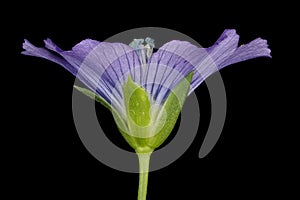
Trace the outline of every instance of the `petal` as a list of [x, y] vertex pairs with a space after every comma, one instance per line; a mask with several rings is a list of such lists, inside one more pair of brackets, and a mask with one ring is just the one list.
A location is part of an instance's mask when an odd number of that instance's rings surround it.
[[205, 49], [206, 51], [205, 55], [201, 61], [199, 63], [195, 64], [196, 73], [194, 74], [190, 89], [189, 94], [195, 90], [206, 78], [215, 72], [219, 70], [219, 64], [225, 61], [235, 51], [238, 45], [239, 37], [236, 33], [236, 31], [234, 30], [226, 29], [221, 35], [218, 39], [213, 46], [210, 47]]
[[246, 60], [254, 58], [263, 56], [267, 57], [271, 57], [270, 54], [270, 49], [268, 48], [267, 41], [262, 39], [258, 38], [249, 43], [245, 45], [238, 47], [239, 36], [237, 35], [235, 30], [225, 30], [218, 40], [213, 46], [206, 49], [209, 56], [196, 65], [196, 71], [199, 72], [194, 75], [189, 94], [193, 91], [209, 76], [215, 72], [229, 65]]
[[149, 61], [143, 83], [144, 86], [149, 93], [152, 94], [152, 98], [158, 103], [160, 103], [165, 100], [171, 90], [190, 72], [195, 68], [195, 64], [201, 59], [203, 55], [206, 51], [193, 45], [188, 42], [174, 40], [162, 46], [157, 52], [153, 54]]
[[82, 41], [78, 44], [73, 47], [72, 50], [68, 51], [64, 51], [60, 49], [57, 45], [53, 43], [51, 39], [47, 38], [49, 39], [44, 40], [45, 46], [47, 48], [59, 54], [71, 64], [79, 67], [85, 58], [100, 42], [95, 40], [87, 39]]
[[69, 51], [64, 51], [56, 45], [49, 39], [44, 40], [46, 48], [37, 48], [25, 40], [23, 47], [26, 51], [22, 54], [45, 58], [55, 62], [63, 66], [79, 78], [87, 87], [110, 103], [116, 106], [118, 111], [123, 109], [123, 90], [122, 86], [129, 74], [133, 77], [141, 77], [140, 69], [136, 70], [141, 65], [138, 57], [133, 49], [126, 45], [118, 43], [112, 43], [100, 42], [90, 39], [84, 40], [75, 46]]
[[235, 30], [225, 30], [219, 38], [215, 43], [214, 45], [206, 49], [210, 57], [215, 63], [217, 66], [225, 60], [230, 56], [231, 56], [238, 46], [239, 39], [239, 35], [237, 35]]
[[[88, 39], [82, 41], [78, 44], [73, 47], [72, 50], [66, 51], [64, 51], [57, 46], [52, 40], [48, 38], [48, 39], [44, 40], [45, 46], [47, 48], [57, 53], [74, 66], [76, 66], [77, 70], [78, 70], [83, 62], [85, 58], [100, 42], [94, 40]], [[77, 75], [78, 78], [94, 92], [105, 99], [106, 101], [110, 103], [110, 99], [109, 95], [107, 91], [103, 90], [101, 86], [97, 87], [96, 83], [98, 78], [95, 80], [95, 84], [91, 82], [91, 75], [87, 75], [92, 73], [85, 72], [86, 74], [85, 76], [81, 76]], [[77, 73], [77, 71], [76, 72], [75, 76]]]
[[132, 48], [127, 45], [119, 43], [113, 43], [101, 42], [93, 48], [85, 58], [81, 65], [79, 70], [77, 76], [88, 79], [90, 83], [93, 87], [92, 90], [98, 93], [104, 93], [108, 95], [108, 100], [112, 105], [115, 109], [121, 113], [126, 113], [124, 109], [125, 108], [123, 98], [124, 100], [123, 91], [123, 86], [129, 75], [133, 77], [137, 76], [135, 68], [139, 68], [141, 64], [138, 57], [136, 53]]
[[60, 53], [64, 51], [56, 45], [51, 39], [47, 38], [48, 39], [44, 40], [45, 46], [46, 48], [53, 51], [57, 53]]
[[172, 41], [164, 45], [155, 53], [151, 57], [143, 84], [146, 89], [156, 101], [161, 102], [166, 98], [172, 88], [184, 77], [192, 70], [194, 70], [194, 74], [189, 93], [193, 92], [205, 79], [215, 72], [228, 65], [245, 60], [257, 57], [264, 56], [270, 57], [270, 51], [268, 48], [266, 40], [258, 39], [238, 48], [239, 35], [237, 35], [235, 30], [225, 30], [213, 46], [206, 48], [199, 48], [187, 42], [177, 41]]
[[[76, 74], [80, 81], [87, 85], [89, 89], [96, 93], [100, 96], [104, 98], [108, 103], [112, 103], [110, 101], [110, 96], [108, 92], [104, 89], [102, 85], [97, 85], [98, 80], [99, 76], [93, 72], [82, 72], [84, 71], [80, 70], [82, 75], [84, 73], [86, 74], [84, 76], [77, 74], [77, 72], [86, 57], [100, 42], [95, 40], [87, 39], [82, 41], [73, 47], [72, 50], [66, 51], [64, 51], [57, 46], [52, 40], [48, 38], [48, 39], [44, 40], [45, 46], [47, 48], [57, 53], [72, 65], [77, 67], [75, 68], [77, 68]], [[91, 78], [94, 74], [97, 78]]]
[[23, 49], [26, 51], [21, 52], [22, 54], [32, 56], [43, 58], [49, 60], [58, 64], [62, 66], [74, 75], [76, 75], [77, 71], [77, 68], [73, 66], [64, 59], [59, 56], [54, 54], [50, 52], [44, 48], [39, 48], [33, 45], [27, 40], [25, 38], [23, 45]]
[[219, 68], [222, 68], [231, 64], [259, 57], [271, 57], [270, 52], [271, 54], [271, 50], [268, 47], [267, 41], [260, 38], [258, 38], [245, 45], [240, 46], [237, 50], [232, 53], [229, 58], [224, 61], [225, 62], [220, 63]]
[[[49, 39], [44, 40], [46, 49], [44, 48], [40, 48], [36, 47], [26, 40], [23, 44], [23, 49], [26, 50], [21, 53], [27, 55], [39, 57], [52, 61], [62, 66], [69, 71], [75, 76], [77, 75], [79, 69], [82, 62], [87, 54], [91, 51], [93, 47], [92, 47], [94, 43], [100, 44], [96, 41], [91, 42], [91, 40], [85, 40], [73, 47], [71, 51], [64, 51], [61, 49]], [[99, 89], [95, 90], [96, 86], [91, 81], [89, 76], [78, 76], [79, 80], [85, 84], [88, 88], [95, 92], [109, 103], [110, 103], [110, 98], [108, 93], [104, 90]], [[101, 88], [101, 86], [98, 87]]]

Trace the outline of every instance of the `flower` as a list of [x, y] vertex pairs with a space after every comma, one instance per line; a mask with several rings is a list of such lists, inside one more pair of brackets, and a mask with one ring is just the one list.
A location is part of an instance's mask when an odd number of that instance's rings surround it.
[[[271, 57], [266, 40], [258, 38], [247, 44], [238, 47], [239, 35], [237, 35], [235, 30], [225, 30], [213, 46], [206, 48], [199, 48], [187, 42], [174, 40], [163, 45], [156, 53], [152, 54], [154, 43], [150, 38], [146, 38], [147, 46], [143, 45], [143, 39], [133, 41], [130, 46], [119, 43], [112, 43], [100, 42], [89, 39], [84, 40], [75, 46], [69, 51], [64, 51], [57, 46], [49, 39], [44, 40], [46, 48], [40, 48], [33, 46], [27, 39], [23, 44], [24, 51], [21, 54], [44, 58], [54, 62], [62, 66], [74, 75], [78, 77], [83, 83], [110, 105], [119, 105], [123, 98], [122, 88], [118, 88], [117, 91], [113, 92], [116, 88], [125, 83], [126, 76], [130, 75], [133, 81], [140, 85], [151, 95], [151, 99], [160, 104], [165, 100], [168, 95], [170, 90], [179, 83], [182, 78], [192, 71], [195, 71], [188, 94], [192, 93], [205, 79], [216, 71], [234, 63], [262, 56]], [[122, 113], [125, 110], [121, 108], [114, 108]]]
[[[239, 37], [234, 30], [225, 30], [213, 46], [206, 48], [199, 48], [186, 41], [173, 40], [165, 44], [156, 52], [152, 54], [154, 46], [154, 42], [152, 38], [140, 39], [134, 39], [130, 45], [115, 43], [100, 42], [89, 39], [84, 40], [75, 46], [69, 51], [64, 51], [61, 49], [49, 39], [44, 40], [46, 48], [40, 48], [36, 47], [26, 40], [23, 44], [24, 50], [22, 54], [44, 58], [54, 62], [62, 66], [74, 75], [78, 77], [97, 97], [104, 105], [116, 111], [122, 120], [128, 123], [127, 119], [126, 106], [124, 102], [124, 86], [130, 75], [133, 82], [142, 87], [147, 93], [151, 105], [162, 105], [176, 85], [191, 72], [194, 72], [189, 89], [188, 94], [190, 94], [209, 76], [218, 70], [234, 63], [262, 56], [271, 57], [266, 40], [258, 38], [247, 44], [238, 47]], [[125, 124], [123, 128], [124, 132], [130, 132]]]
[[[44, 40], [45, 48], [36, 47], [26, 40], [23, 44], [24, 50], [22, 54], [44, 58], [62, 66], [70, 72], [89, 88], [89, 90], [77, 87], [78, 90], [95, 99], [111, 110], [120, 131], [128, 143], [135, 149], [139, 156], [141, 165], [149, 165], [149, 155], [146, 159], [140, 154], [150, 153], [164, 142], [170, 133], [174, 126], [186, 96], [190, 94], [209, 76], [215, 72], [229, 65], [246, 60], [258, 57], [271, 57], [266, 40], [258, 38], [245, 45], [238, 47], [239, 37], [234, 30], [225, 30], [213, 46], [206, 48], [199, 48], [186, 41], [173, 40], [165, 44], [153, 54], [154, 40], [150, 38], [142, 39], [135, 39], [129, 44], [100, 42], [89, 39], [84, 40], [68, 51], [63, 51], [49, 39]], [[146, 191], [142, 189], [139, 193], [139, 199], [145, 199]], [[147, 184], [147, 180], [141, 175], [143, 184]], [[142, 166], [142, 168], [147, 170], [149, 166]]]

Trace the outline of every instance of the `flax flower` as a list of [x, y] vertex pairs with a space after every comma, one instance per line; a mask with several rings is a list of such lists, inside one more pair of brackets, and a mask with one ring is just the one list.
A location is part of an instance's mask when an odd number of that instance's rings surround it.
[[149, 160], [152, 152], [163, 143], [173, 129], [186, 97], [192, 92], [209, 76], [218, 70], [235, 63], [262, 56], [271, 57], [266, 40], [258, 38], [245, 45], [238, 46], [239, 38], [235, 30], [225, 30], [213, 46], [206, 48], [199, 48], [188, 42], [174, 40], [165, 44], [153, 53], [154, 43], [152, 38], [136, 39], [130, 44], [100, 42], [89, 39], [84, 40], [68, 51], [62, 50], [49, 39], [45, 40], [45, 48], [36, 47], [26, 40], [23, 44], [23, 54], [43, 58], [54, 62], [60, 65], [77, 77], [88, 89], [74, 86], [80, 91], [98, 101], [111, 110], [115, 117], [116, 124], [124, 138], [137, 153], [140, 161], [140, 179], [138, 199], [145, 200], [147, 189]]

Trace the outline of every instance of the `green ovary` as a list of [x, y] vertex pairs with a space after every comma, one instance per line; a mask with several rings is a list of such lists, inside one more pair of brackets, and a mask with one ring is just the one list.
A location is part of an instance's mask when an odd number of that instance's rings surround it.
[[132, 94], [129, 101], [129, 114], [131, 118], [135, 123], [138, 126], [144, 127], [148, 125], [149, 125], [150, 121], [151, 121], [150, 114], [151, 107], [150, 106], [150, 102], [146, 93], [142, 88], [137, 88]]

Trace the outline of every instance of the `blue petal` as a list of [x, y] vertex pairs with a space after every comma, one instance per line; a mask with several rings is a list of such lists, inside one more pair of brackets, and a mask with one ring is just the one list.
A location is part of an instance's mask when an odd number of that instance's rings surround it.
[[171, 90], [180, 82], [182, 78], [186, 76], [190, 71], [194, 70], [194, 75], [191, 84], [189, 94], [195, 90], [205, 79], [215, 72], [222, 68], [234, 63], [253, 58], [264, 56], [270, 57], [270, 52], [266, 41], [259, 38], [249, 43], [238, 48], [239, 35], [237, 35], [235, 30], [225, 30], [213, 46], [206, 48], [200, 48], [193, 45], [188, 42], [176, 41], [172, 41], [164, 45], [155, 53], [151, 57], [144, 79], [142, 83], [146, 89], [158, 103], [162, 102], [168, 95]]
[[219, 66], [219, 64], [226, 60], [230, 56], [231, 56], [238, 46], [239, 39], [239, 35], [237, 35], [235, 30], [225, 30], [219, 38], [215, 43], [214, 45], [208, 48], [206, 48], [207, 52], [212, 60], [213, 60], [216, 66]]
[[26, 51], [21, 52], [22, 54], [32, 56], [43, 58], [49, 60], [58, 64], [62, 66], [74, 75], [76, 75], [77, 71], [78, 68], [72, 65], [64, 59], [61, 57], [50, 52], [44, 48], [40, 48], [36, 47], [29, 42], [29, 41], [25, 39], [23, 45], [23, 49]]
[[232, 53], [228, 59], [219, 64], [219, 68], [222, 68], [231, 64], [247, 60], [255, 58], [264, 56], [265, 57], [271, 57], [270, 52], [271, 54], [271, 50], [268, 47], [267, 41], [260, 38], [258, 38], [245, 45], [240, 46], [237, 50]]
[[258, 57], [270, 57], [270, 49], [268, 48], [267, 41], [262, 39], [258, 38], [247, 44], [242, 46], [238, 47], [239, 35], [237, 35], [235, 30], [225, 30], [219, 38], [214, 45], [206, 49], [208, 54], [208, 56], [195, 66], [196, 71], [199, 72], [194, 75], [189, 94], [193, 91], [209, 76], [215, 72], [229, 65], [246, 60]]
[[157, 52], [153, 54], [149, 61], [144, 79], [143, 84], [146, 89], [152, 96], [157, 103], [160, 103], [165, 100], [171, 90], [189, 73], [195, 68], [194, 66], [201, 58], [202, 52], [205, 53], [203, 50], [187, 42], [179, 41], [174, 40], [162, 46]]
[[139, 59], [136, 53], [132, 48], [127, 45], [119, 43], [112, 43], [102, 42], [95, 47], [89, 54], [81, 65], [78, 74], [79, 77], [87, 77], [94, 86], [96, 88], [100, 88], [102, 92], [108, 93], [111, 104], [119, 110], [125, 108], [123, 100], [123, 86], [126, 81], [128, 76], [135, 77], [140, 76], [138, 73], [141, 66]]
[[[76, 72], [77, 77], [86, 85], [93, 91], [103, 98], [109, 103], [111, 103], [110, 96], [109, 92], [107, 91], [103, 85], [97, 85], [98, 80], [100, 76], [99, 76], [92, 71], [86, 71], [80, 70], [81, 73], [78, 74], [78, 70], [81, 66], [87, 55], [88, 56], [96, 46], [100, 44], [100, 42], [94, 40], [88, 39], [82, 41], [78, 44], [73, 47], [72, 50], [68, 51], [64, 51], [57, 46], [56, 44], [51, 41], [51, 39], [47, 39], [45, 40], [44, 40], [46, 48], [53, 51], [57, 53], [70, 63], [72, 66], [76, 66], [77, 71]], [[96, 75], [98, 77], [92, 77]]]
[[81, 42], [74, 47], [69, 51], [64, 51], [57, 46], [49, 39], [44, 41], [47, 49], [43, 48], [37, 48], [25, 40], [23, 47], [26, 51], [22, 54], [40, 57], [53, 61], [61, 65], [68, 70], [74, 75], [78, 77], [87, 87], [102, 97], [109, 103], [116, 105], [118, 110], [123, 106], [123, 94], [121, 86], [127, 78], [129, 74], [133, 77], [138, 75], [138, 71], [134, 69], [140, 65], [139, 59], [133, 49], [126, 45], [118, 43], [110, 43], [100, 42], [88, 39]]
[[45, 47], [59, 54], [72, 65], [75, 66], [80, 67], [85, 58], [100, 42], [94, 40], [88, 39], [82, 41], [78, 44], [73, 47], [72, 50], [68, 51], [63, 51], [48, 38], [49, 39], [44, 40], [45, 44]]

